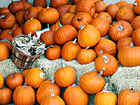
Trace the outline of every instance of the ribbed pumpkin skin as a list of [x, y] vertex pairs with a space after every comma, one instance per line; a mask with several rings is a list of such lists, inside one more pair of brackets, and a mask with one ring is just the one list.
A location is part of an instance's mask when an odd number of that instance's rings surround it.
[[[117, 103], [117, 97], [113, 92], [109, 91], [104, 91], [106, 92], [102, 91], [98, 93], [97, 93], [94, 99], [94, 101], [95, 105], [116, 105]], [[102, 101], [101, 102], [101, 100], [102, 100]]]
[[34, 0], [33, 3], [35, 7], [38, 6], [40, 6], [44, 8], [47, 7], [47, 1], [45, 0]]
[[123, 5], [127, 5], [129, 3], [126, 1], [120, 1], [115, 4], [119, 7], [119, 8], [123, 6]]
[[130, 37], [131, 36], [133, 32], [133, 28], [132, 28], [131, 24], [125, 21], [120, 21], [116, 22], [116, 23], [111, 26], [113, 27], [110, 27], [109, 32], [109, 34], [112, 39], [112, 40], [117, 41], [122, 38], [126, 37]]
[[140, 46], [140, 28], [139, 28], [135, 30], [132, 35], [132, 38], [134, 45], [139, 46]]
[[73, 26], [69, 25], [65, 25], [63, 26], [56, 31], [54, 37], [54, 39], [57, 44], [61, 45], [68, 41], [72, 40], [77, 37], [77, 31]]
[[140, 15], [140, 5], [139, 0], [137, 3], [136, 1], [134, 2], [138, 4], [136, 6], [134, 5], [133, 9], [136, 14], [139, 15]]
[[25, 86], [18, 86], [14, 91], [13, 96], [13, 100], [15, 104], [16, 105], [34, 105], [35, 101], [35, 93], [32, 87], [28, 86], [23, 87]]
[[139, 96], [140, 98], [140, 92], [134, 89], [132, 93], [130, 90], [131, 89], [125, 89], [121, 91], [118, 96], [118, 105], [140, 105], [140, 101]]
[[88, 46], [91, 47], [96, 45], [100, 39], [100, 32], [92, 25], [86, 25], [83, 29], [78, 31], [78, 42], [80, 45], [80, 46], [84, 48]]
[[88, 105], [89, 98], [88, 94], [83, 91], [80, 86], [76, 85], [78, 86], [70, 86], [65, 90], [64, 95], [63, 97], [66, 104], [69, 105]]
[[0, 61], [7, 59], [9, 56], [9, 50], [7, 46], [3, 44], [0, 43]]
[[2, 88], [4, 83], [4, 79], [2, 74], [0, 72], [0, 88]]
[[64, 14], [68, 13], [69, 8], [73, 5], [68, 4], [66, 5], [64, 5], [57, 8], [58, 11], [61, 18]]
[[138, 29], [139, 27], [140, 29], [140, 16], [136, 16], [133, 20], [131, 24], [134, 30]]
[[[103, 54], [99, 56], [95, 59], [95, 67], [98, 72], [100, 72], [104, 67], [105, 69], [105, 71], [103, 71], [103, 75], [106, 76], [112, 75], [117, 71], [118, 67], [118, 63], [117, 59], [113, 56], [108, 54]], [[107, 58], [108, 59], [105, 58], [106, 56]]]
[[111, 41], [113, 40], [105, 39], [101, 39], [98, 44], [94, 47], [95, 53], [96, 51], [97, 56], [104, 54], [109, 54], [115, 56], [117, 51], [116, 45], [115, 42]]
[[51, 0], [50, 2], [52, 7], [58, 8], [59, 7], [67, 4], [68, 2], [68, 0]]
[[110, 14], [106, 12], [100, 12], [98, 16], [96, 17], [102, 18], [108, 22], [109, 22], [110, 25], [112, 22], [112, 18]]
[[57, 84], [61, 87], [66, 87], [71, 86], [74, 82], [75, 84], [76, 78], [76, 74], [73, 68], [69, 66], [65, 66], [67, 67], [59, 68], [57, 69], [55, 73], [55, 79]]
[[59, 86], [55, 83], [51, 83], [51, 81], [50, 80], [46, 80], [42, 82], [38, 90], [37, 91], [36, 98], [38, 103], [42, 103], [40, 102], [42, 101], [44, 97], [52, 95], [51, 94], [50, 87], [53, 91], [54, 95], [59, 96], [60, 96], [60, 91], [61, 91]]
[[69, 61], [73, 60], [77, 58], [77, 54], [78, 52], [81, 48], [79, 44], [77, 43], [73, 43], [73, 41], [69, 41], [67, 42], [63, 45], [61, 54], [63, 59], [67, 61]]
[[50, 31], [54, 31], [54, 32], [60, 28], [59, 24], [57, 23], [60, 23], [60, 18], [56, 23], [50, 26]]
[[35, 88], [38, 88], [40, 85], [45, 79], [44, 77], [45, 75], [44, 71], [43, 71], [36, 67], [32, 68], [28, 71], [28, 72], [25, 77], [25, 82], [28, 83], [26, 84]]
[[72, 19], [73, 18], [75, 14], [71, 13], [66, 13], [61, 17], [60, 21], [62, 25], [71, 25]]
[[90, 94], [94, 94], [102, 90], [105, 84], [105, 81], [103, 77], [102, 76], [100, 77], [97, 76], [98, 73], [94, 71], [90, 71], [92, 72], [88, 72], [82, 75], [80, 78], [79, 82], [81, 87], [85, 92]]
[[118, 52], [118, 59], [121, 65], [128, 67], [131, 67], [140, 65], [140, 53], [137, 52], [140, 52], [140, 47], [136, 46], [133, 47], [125, 46], [121, 48]]

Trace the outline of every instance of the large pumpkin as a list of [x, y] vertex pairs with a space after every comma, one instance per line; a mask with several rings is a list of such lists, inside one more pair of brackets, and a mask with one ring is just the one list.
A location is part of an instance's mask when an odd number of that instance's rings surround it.
[[64, 100], [67, 105], [88, 105], [89, 98], [88, 94], [84, 92], [80, 86], [73, 84], [73, 85], [68, 87], [65, 91], [63, 96]]
[[88, 46], [91, 47], [96, 45], [100, 39], [100, 33], [97, 28], [96, 28], [92, 25], [88, 25], [84, 26], [80, 26], [81, 28], [78, 32], [78, 42], [82, 48], [83, 46], [84, 48]]
[[3, 44], [0, 43], [0, 61], [7, 59], [9, 56], [9, 50], [7, 46]]
[[2, 88], [4, 83], [4, 79], [2, 74], [0, 72], [0, 88]]

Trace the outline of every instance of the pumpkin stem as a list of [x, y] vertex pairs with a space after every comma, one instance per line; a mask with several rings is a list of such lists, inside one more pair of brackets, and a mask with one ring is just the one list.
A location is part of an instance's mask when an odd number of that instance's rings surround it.
[[108, 20], [110, 20], [110, 17], [107, 17]]
[[109, 84], [110, 83], [106, 83], [102, 91], [103, 92], [108, 92], [107, 88]]
[[49, 9], [49, 6], [47, 6], [47, 9]]
[[26, 11], [26, 15], [27, 14], [30, 12]]
[[80, 25], [79, 28], [80, 26], [81, 30], [83, 30], [85, 26]]
[[81, 19], [79, 16], [77, 20], [80, 21]]
[[93, 8], [91, 10], [93, 13]]
[[86, 50], [90, 48], [88, 45], [85, 49], [86, 49]]
[[103, 56], [104, 60], [103, 58], [104, 63], [108, 63], [109, 61], [108, 56]]
[[134, 6], [137, 6], [138, 3], [133, 3]]
[[55, 96], [53, 91], [50, 87], [51, 95], [53, 98]]
[[60, 23], [58, 23], [59, 27], [62, 27], [62, 24]]
[[46, 27], [50, 29], [49, 26], [49, 25], [50, 24], [45, 25], [48, 26]]
[[7, 16], [4, 15], [0, 16], [0, 19], [5, 19], [5, 17]]
[[72, 43], [76, 44], [77, 40], [77, 39], [76, 37]]
[[102, 70], [96, 75], [99, 77], [101, 77], [103, 73], [103, 72], [105, 69], [106, 68], [102, 68]]
[[41, 72], [40, 74], [40, 78], [44, 80], [45, 80], [45, 73]]
[[132, 41], [130, 44], [130, 47], [133, 47], [134, 46]]
[[10, 32], [9, 30], [9, 34], [12, 34], [11, 30]]
[[14, 76], [12, 75], [9, 77], [12, 78]]
[[100, 50], [99, 53], [102, 54], [103, 54], [103, 50]]
[[77, 84], [72, 84], [72, 87], [75, 87], [76, 85]]
[[131, 87], [130, 92], [134, 92], [134, 88], [132, 88]]
[[63, 58], [61, 58], [61, 67], [64, 68], [65, 66], [63, 60]]
[[26, 82], [23, 84], [23, 88], [26, 88], [27, 87], [27, 83]]
[[122, 31], [124, 27], [121, 25], [120, 25], [116, 28], [120, 31]]
[[55, 79], [53, 78], [52, 77], [51, 83], [55, 83]]

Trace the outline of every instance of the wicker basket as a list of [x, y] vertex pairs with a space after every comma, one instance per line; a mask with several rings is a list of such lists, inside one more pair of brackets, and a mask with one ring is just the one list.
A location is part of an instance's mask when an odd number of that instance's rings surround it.
[[41, 56], [43, 55], [32, 56], [26, 55], [17, 49], [15, 48], [14, 43], [16, 38], [21, 37], [29, 37], [26, 35], [18, 35], [20, 36], [16, 36], [16, 37], [12, 39], [12, 53], [11, 57], [12, 61], [17, 67], [25, 69], [31, 68], [34, 61]]

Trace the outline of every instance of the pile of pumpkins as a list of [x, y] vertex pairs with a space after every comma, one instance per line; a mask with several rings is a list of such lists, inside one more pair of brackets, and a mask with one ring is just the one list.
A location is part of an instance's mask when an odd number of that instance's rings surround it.
[[[2, 61], [9, 58], [11, 52], [12, 46], [11, 44], [12, 38], [22, 34], [27, 35], [31, 33], [32, 36], [37, 34], [35, 32], [49, 27], [49, 31], [43, 32], [40, 37], [40, 40], [46, 44], [47, 49], [45, 53], [46, 59], [55, 60], [60, 58], [67, 61], [76, 60], [81, 65], [90, 63], [94, 61], [97, 72], [88, 72], [81, 76], [79, 83], [80, 83], [80, 86], [74, 85], [76, 78], [76, 74], [72, 67], [64, 67], [64, 65], [56, 71], [55, 76], [55, 84], [54, 79], [50, 80], [45, 80], [44, 77], [46, 74], [39, 68], [33, 68], [25, 70], [21, 73], [14, 73], [7, 76], [5, 80], [6, 85], [10, 88], [4, 88], [0, 90], [4, 94], [0, 94], [0, 104], [7, 104], [11, 101], [11, 97], [13, 97], [13, 101], [16, 105], [20, 104], [30, 105], [34, 104], [35, 100], [35, 96], [38, 103], [42, 105], [62, 105], [59, 103], [70, 105], [87, 105], [89, 99], [87, 94], [93, 94], [97, 93], [94, 100], [95, 105], [116, 105], [117, 102], [119, 105], [132, 105], [133, 101], [136, 105], [140, 105], [140, 92], [134, 89], [125, 89], [120, 93], [117, 101], [117, 97], [113, 92], [108, 92], [106, 88], [102, 87], [106, 87], [105, 82], [103, 76], [108, 76], [112, 75], [117, 71], [118, 67], [118, 62], [122, 65], [127, 67], [131, 67], [140, 65], [140, 34], [140, 0], [137, 0], [133, 3], [129, 3], [126, 1], [120, 1], [115, 4], [111, 4], [107, 6], [105, 2], [101, 0], [73, 0], [69, 3], [68, 0], [50, 0], [50, 6], [47, 6], [47, 0], [34, 0], [33, 5], [25, 0], [9, 2], [8, 8], [4, 7], [0, 9], [0, 61]], [[60, 87], [67, 87], [64, 94], [64, 102], [60, 97]], [[4, 77], [0, 76], [0, 88], [3, 86], [3, 78]], [[110, 39], [105, 38], [109, 35]], [[53, 104], [48, 103], [52, 102]]]

